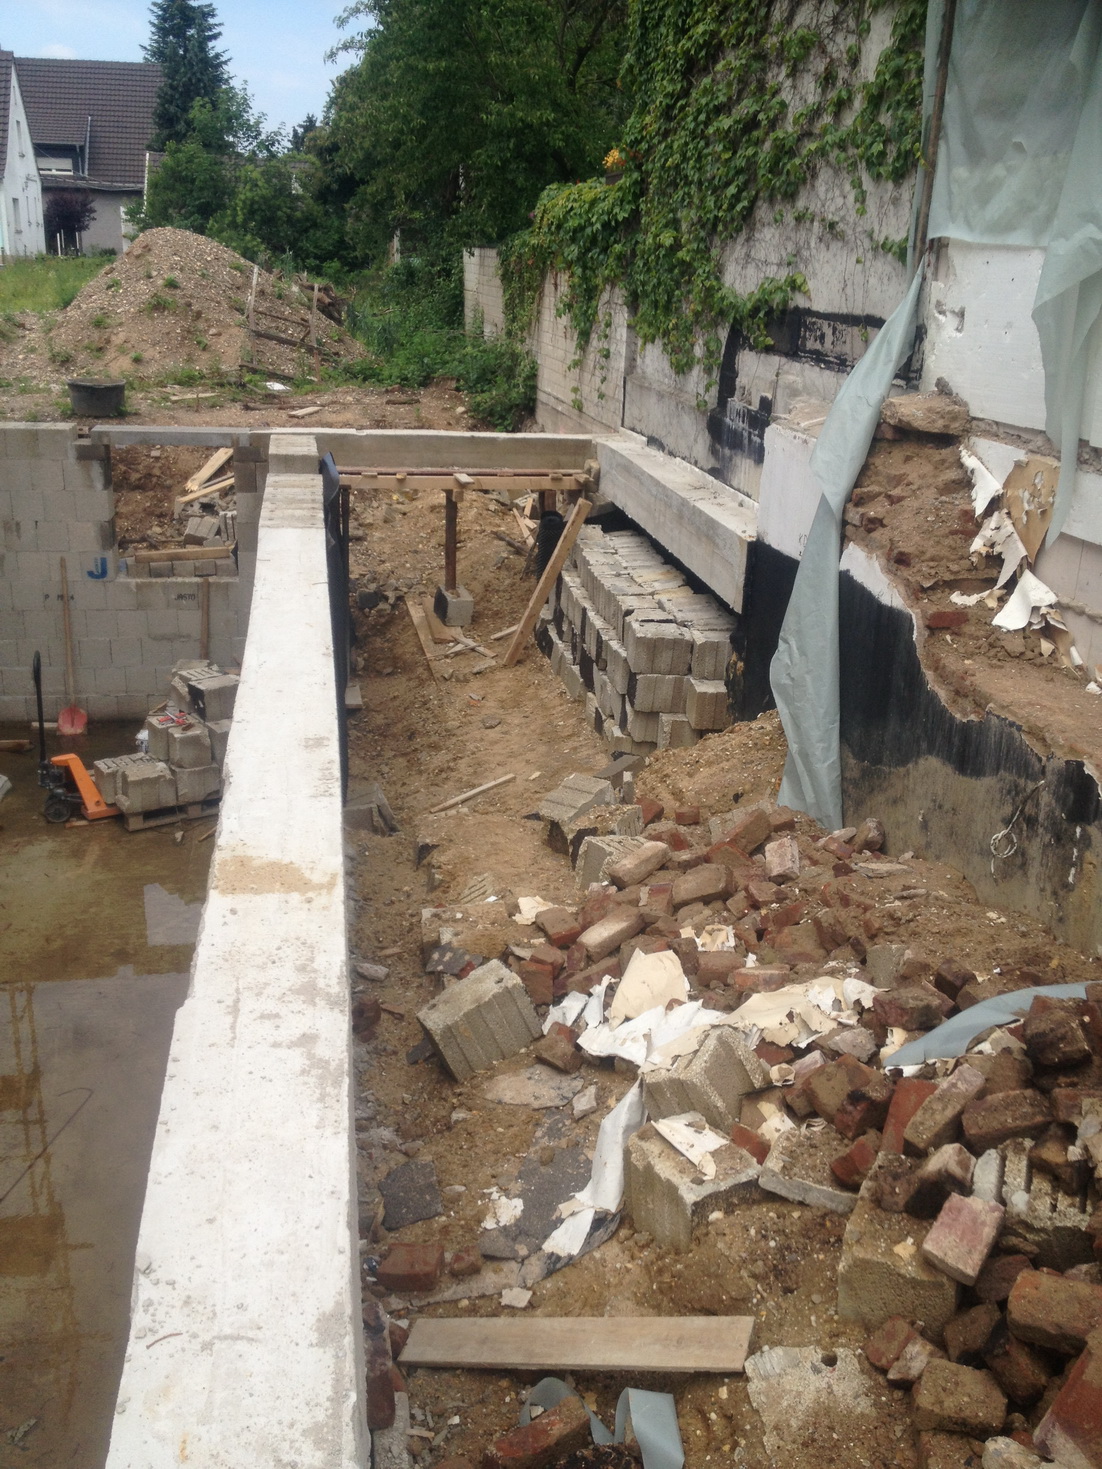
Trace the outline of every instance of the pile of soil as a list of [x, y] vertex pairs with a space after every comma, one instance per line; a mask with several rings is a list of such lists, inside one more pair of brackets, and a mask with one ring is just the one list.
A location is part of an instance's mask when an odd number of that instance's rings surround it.
[[[396, 836], [348, 831], [355, 854], [351, 946], [355, 959], [386, 966], [386, 980], [360, 982], [361, 996], [382, 1002], [378, 1025], [355, 1044], [361, 1232], [368, 1255], [383, 1254], [392, 1240], [438, 1243], [448, 1250], [476, 1250], [489, 1188], [508, 1194], [532, 1154], [548, 1166], [564, 1145], [592, 1150], [599, 1120], [632, 1081], [617, 1069], [586, 1066], [583, 1077], [598, 1088], [598, 1112], [578, 1122], [565, 1115], [566, 1137], [547, 1139], [559, 1115], [490, 1102], [482, 1091], [490, 1073], [456, 1085], [434, 1058], [417, 1060], [418, 1010], [439, 992], [439, 981], [423, 968], [421, 909], [440, 906], [461, 947], [488, 959], [539, 936], [513, 919], [510, 899], [531, 894], [575, 909], [581, 899], [568, 861], [547, 847], [545, 824], [532, 816], [542, 796], [571, 772], [594, 773], [608, 761], [608, 751], [533, 645], [516, 668], [491, 667], [474, 651], [428, 666], [405, 606], [438, 583], [443, 561], [443, 496], [424, 492], [403, 497], [361, 488], [354, 492], [352, 570], [359, 589], [383, 594], [371, 612], [356, 611], [356, 666], [365, 710], [350, 720], [350, 788], [378, 781], [399, 820]], [[626, 1220], [608, 1243], [536, 1285], [528, 1312], [538, 1316], [756, 1315], [755, 1346], [814, 1346], [827, 1353], [861, 1348], [866, 1332], [836, 1316], [836, 1278], [845, 1218], [766, 1196], [700, 1228], [688, 1254], [670, 1254]], [[968, 883], [947, 866], [895, 853], [896, 872], [874, 879], [856, 872], [843, 881], [854, 892], [853, 939], [898, 944], [937, 958], [950, 954], [988, 977], [1028, 969], [1051, 981], [1095, 977], [1098, 967], [1031, 919], [979, 906]], [[675, 808], [699, 804], [704, 826], [683, 828], [692, 841], [705, 841], [707, 818], [775, 797], [786, 751], [779, 721], [774, 713], [651, 758], [637, 776], [637, 792]], [[416, 1369], [407, 1378], [416, 1434], [408, 1446], [423, 1464], [460, 1454], [476, 1464], [492, 1440], [514, 1426], [527, 1383], [520, 1375]], [[689, 1469], [730, 1462], [757, 1469], [775, 1464], [743, 1379], [658, 1374], [631, 1384], [674, 1393]], [[473, 493], [460, 508], [459, 571], [477, 606], [470, 634], [488, 649], [503, 648], [491, 636], [517, 622], [534, 582], [502, 536], [516, 537], [513, 516], [485, 496]], [[917, 1449], [909, 1398], [862, 1364], [862, 1377], [877, 1408], [876, 1418], [833, 1419], [785, 1458], [791, 1469], [916, 1464]], [[446, 1214], [387, 1234], [378, 1205], [377, 1180], [412, 1157], [434, 1163]], [[578, 1373], [575, 1380], [587, 1403], [611, 1424], [624, 1376]], [[498, 1317], [506, 1310], [495, 1294], [420, 1307], [427, 1316]], [[516, 779], [451, 814], [429, 816], [431, 806], [506, 773]], [[795, 830], [810, 869], [831, 873], [815, 824], [800, 815]], [[495, 1077], [533, 1065], [524, 1053], [497, 1066]]]
[[[145, 231], [128, 251], [89, 281], [59, 319], [51, 335], [51, 359], [65, 368], [66, 376], [115, 374], [153, 376], [189, 367], [209, 374], [219, 370], [235, 373], [242, 364], [283, 376], [297, 376], [312, 370], [311, 302], [299, 287], [256, 267], [230, 249], [210, 239], [179, 229], [163, 228]], [[318, 312], [314, 326], [321, 361], [348, 361], [363, 355], [363, 347], [344, 330]], [[246, 322], [255, 269], [256, 283], [253, 313], [256, 330], [269, 334], [263, 338], [250, 337]]]

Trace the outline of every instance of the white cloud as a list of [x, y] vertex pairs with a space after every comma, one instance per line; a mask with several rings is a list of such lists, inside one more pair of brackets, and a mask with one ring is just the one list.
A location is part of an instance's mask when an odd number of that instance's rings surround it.
[[53, 43], [40, 48], [38, 53], [42, 58], [57, 59], [77, 59], [77, 51], [71, 46], [57, 43]]

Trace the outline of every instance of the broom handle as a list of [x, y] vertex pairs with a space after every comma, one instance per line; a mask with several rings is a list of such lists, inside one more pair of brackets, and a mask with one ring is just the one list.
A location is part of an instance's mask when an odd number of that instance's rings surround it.
[[68, 705], [72, 705], [74, 697], [74, 676], [72, 646], [72, 638], [66, 558], [61, 556], [60, 565], [65, 655], [66, 699]]

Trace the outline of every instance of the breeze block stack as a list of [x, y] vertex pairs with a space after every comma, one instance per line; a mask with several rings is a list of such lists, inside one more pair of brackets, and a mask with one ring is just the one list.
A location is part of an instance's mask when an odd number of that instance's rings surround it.
[[222, 768], [238, 683], [237, 675], [227, 674], [211, 663], [193, 660], [175, 664], [166, 701], [148, 716], [143, 727], [148, 737], [146, 753], [97, 761], [93, 767], [94, 777], [103, 798], [129, 816], [202, 803], [221, 794]]
[[615, 749], [639, 754], [692, 744], [705, 732], [724, 728], [731, 722], [725, 677], [736, 619], [711, 597], [694, 591], [642, 533], [628, 530], [605, 533], [597, 526], [584, 526], [552, 597], [550, 620], [541, 624], [536, 640], [573, 698], [585, 700], [587, 718]]

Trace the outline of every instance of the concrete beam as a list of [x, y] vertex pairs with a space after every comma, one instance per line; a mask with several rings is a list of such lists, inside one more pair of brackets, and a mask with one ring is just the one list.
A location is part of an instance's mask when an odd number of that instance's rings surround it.
[[185, 1462], [235, 1469], [294, 1464], [297, 1469], [362, 1469], [366, 1456], [355, 1195], [339, 748], [320, 476], [269, 479], [260, 524], [252, 621], [225, 761], [226, 791], [187, 1001], [178, 1013], [155, 1139], [136, 1259], [131, 1330], [114, 1421], [107, 1469], [140, 1469]]
[[625, 433], [597, 440], [601, 495], [616, 504], [660, 545], [736, 612], [742, 610], [747, 550], [756, 533], [757, 508], [754, 501], [684, 461], [648, 447], [641, 437]]
[[269, 433], [260, 434], [253, 429], [203, 425], [189, 426], [169, 425], [163, 426], [147, 425], [122, 427], [106, 424], [92, 426], [89, 437], [92, 443], [123, 447], [138, 445], [201, 447], [243, 447], [262, 441], [266, 443]]

